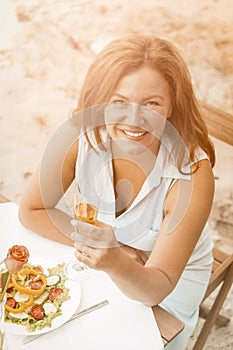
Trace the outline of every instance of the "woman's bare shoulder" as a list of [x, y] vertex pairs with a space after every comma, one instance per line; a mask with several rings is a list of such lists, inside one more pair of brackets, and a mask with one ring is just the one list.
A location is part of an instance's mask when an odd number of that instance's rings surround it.
[[166, 215], [169, 213], [174, 212], [174, 210], [177, 206], [185, 208], [185, 206], [193, 205], [197, 205], [199, 201], [202, 201], [203, 205], [207, 205], [208, 207], [212, 204], [214, 193], [214, 177], [212, 169], [210, 163], [207, 159], [203, 159], [193, 165], [191, 170], [194, 172], [190, 176], [190, 180], [177, 180], [168, 192], [164, 205], [164, 214]]

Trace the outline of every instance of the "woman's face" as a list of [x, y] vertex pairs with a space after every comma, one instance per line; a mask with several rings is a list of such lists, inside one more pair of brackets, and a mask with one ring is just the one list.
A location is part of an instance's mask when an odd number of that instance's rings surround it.
[[135, 142], [154, 152], [155, 147], [158, 143], [158, 139], [161, 135], [165, 126], [165, 122], [169, 115], [171, 108], [171, 101], [169, 85], [160, 72], [147, 66], [143, 66], [137, 70], [121, 78], [112, 95], [109, 102], [111, 104], [105, 118], [108, 132], [112, 139], [122, 139]]

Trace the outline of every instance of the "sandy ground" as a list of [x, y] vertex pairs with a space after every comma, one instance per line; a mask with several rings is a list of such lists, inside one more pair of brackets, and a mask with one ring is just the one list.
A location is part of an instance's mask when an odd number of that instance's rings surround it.
[[[0, 109], [0, 136], [1, 154], [0, 192], [17, 204], [25, 187], [40, 158], [44, 147], [53, 131], [69, 114], [75, 106], [85, 73], [96, 52], [111, 38], [125, 33], [140, 32], [152, 32], [175, 43], [182, 52], [189, 66], [198, 97], [203, 100], [227, 111], [233, 114], [233, 26], [232, 22], [233, 4], [231, 0], [191, 0], [187, 1], [177, 0], [130, 0], [126, 1], [116, 0], [30, 0], [0, 0], [0, 72], [1, 76], [0, 95], [1, 102]], [[233, 250], [233, 211], [232, 207], [233, 191], [232, 187], [233, 148], [213, 138], [216, 147], [217, 164], [214, 170], [216, 178], [216, 191], [214, 204], [210, 219], [213, 231], [212, 236], [219, 246], [229, 252]], [[214, 327], [204, 349], [233, 349], [233, 291], [223, 307], [223, 313], [232, 318], [227, 327]], [[198, 327], [188, 346], [190, 350], [203, 320], [200, 320]]]

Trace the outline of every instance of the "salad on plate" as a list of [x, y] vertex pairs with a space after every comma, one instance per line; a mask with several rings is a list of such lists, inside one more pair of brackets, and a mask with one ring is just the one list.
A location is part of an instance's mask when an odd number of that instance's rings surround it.
[[66, 281], [67, 279], [63, 271], [64, 264], [59, 264], [54, 267], [45, 269], [42, 266], [26, 263], [21, 270], [13, 274], [7, 289], [7, 294], [5, 306], [5, 322], [17, 325], [25, 326], [26, 331], [33, 332], [40, 330], [46, 327], [52, 328], [52, 320], [62, 314], [62, 304], [70, 298], [69, 288], [66, 287]]

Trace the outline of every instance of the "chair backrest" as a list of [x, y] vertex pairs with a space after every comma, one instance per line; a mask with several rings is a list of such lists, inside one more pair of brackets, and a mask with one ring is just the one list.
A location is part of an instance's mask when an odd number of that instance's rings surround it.
[[200, 104], [202, 108], [204, 117], [206, 122], [209, 134], [214, 137], [228, 144], [233, 146], [233, 117], [231, 114], [213, 106], [201, 101]]

